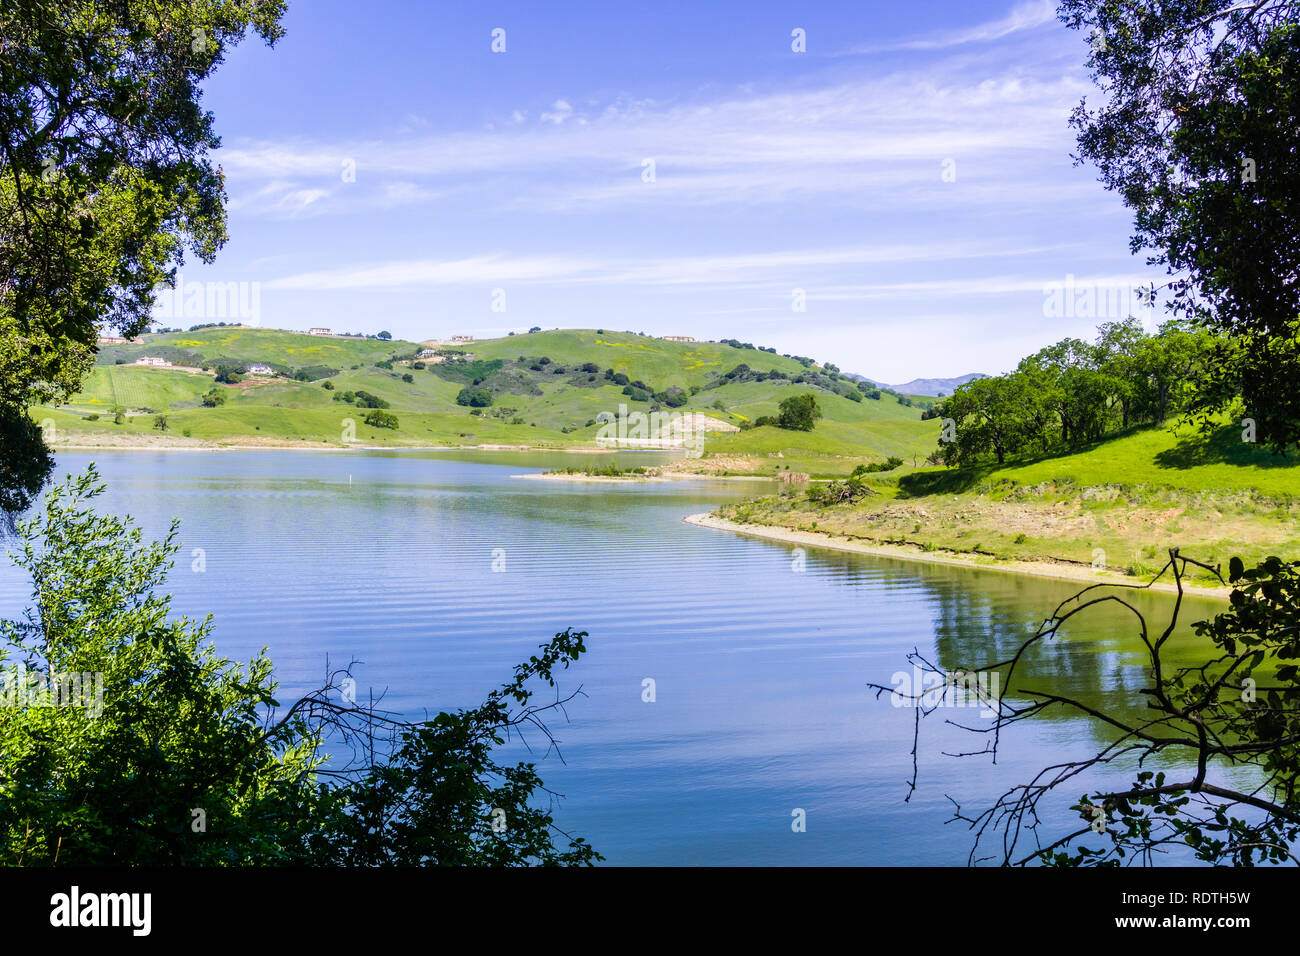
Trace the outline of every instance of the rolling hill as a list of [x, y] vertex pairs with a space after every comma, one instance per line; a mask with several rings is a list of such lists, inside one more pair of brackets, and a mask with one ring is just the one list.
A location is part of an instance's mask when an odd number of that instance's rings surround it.
[[[704, 451], [708, 469], [766, 473], [788, 468], [822, 474], [844, 474], [856, 464], [894, 455], [917, 461], [934, 449], [938, 422], [924, 421], [910, 399], [878, 391], [806, 360], [724, 343], [671, 341], [632, 333], [601, 330], [556, 330], [437, 348], [438, 355], [421, 357], [423, 346], [415, 342], [325, 337], [285, 331], [231, 326], [147, 335], [138, 343], [103, 345], [81, 392], [65, 404], [34, 410], [34, 418], [54, 423], [56, 443], [85, 445], [142, 443], [293, 444], [435, 446], [520, 445], [553, 448], [595, 446], [603, 417], [635, 412], [697, 413], [742, 430], [708, 435]], [[749, 426], [759, 416], [776, 416], [782, 398], [806, 392], [814, 393], [824, 416], [810, 433]], [[218, 368], [245, 369], [256, 362], [270, 367], [274, 375], [248, 375], [236, 383], [216, 383]], [[396, 429], [365, 423], [376, 405], [397, 418]], [[491, 403], [480, 408], [457, 403], [462, 393], [487, 392]], [[168, 361], [171, 367], [143, 367], [132, 364], [145, 356]]]

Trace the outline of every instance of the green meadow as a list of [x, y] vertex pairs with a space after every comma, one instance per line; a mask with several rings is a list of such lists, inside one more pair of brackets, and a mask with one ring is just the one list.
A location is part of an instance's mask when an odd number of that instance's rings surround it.
[[[346, 436], [366, 444], [401, 446], [506, 444], [545, 448], [590, 447], [596, 444], [601, 415], [652, 411], [653, 402], [635, 401], [603, 374], [609, 369], [658, 392], [678, 388], [689, 397], [672, 412], [701, 413], [738, 428], [761, 415], [775, 415], [783, 397], [813, 391], [825, 416], [813, 432], [792, 432], [770, 426], [708, 436], [703, 460], [682, 465], [714, 472], [767, 473], [790, 469], [830, 475], [848, 473], [856, 463], [897, 455], [921, 460], [933, 448], [938, 424], [920, 420], [920, 408], [904, 406], [891, 394], [855, 402], [821, 386], [788, 381], [817, 367], [762, 350], [719, 343], [684, 343], [612, 330], [568, 330], [516, 335], [444, 349], [447, 358], [473, 361], [458, 372], [431, 362], [415, 368], [416, 342], [326, 337], [245, 327], [216, 328], [148, 335], [138, 344], [103, 346], [82, 391], [65, 404], [35, 410], [35, 417], [56, 423], [58, 441], [74, 444], [157, 444], [179, 438], [212, 443], [343, 443]], [[377, 397], [397, 419], [397, 429], [365, 425], [367, 410], [334, 398], [359, 391]], [[281, 374], [249, 377], [234, 385], [216, 384], [213, 370], [222, 365], [245, 366], [264, 362]], [[458, 394], [484, 376], [494, 401], [490, 408], [474, 409], [456, 403]], [[146, 355], [209, 371], [202, 373], [139, 367], [129, 364]], [[720, 375], [741, 366], [786, 377], [718, 383]], [[216, 388], [225, 398], [218, 407], [204, 406], [203, 396]], [[125, 408], [125, 422], [113, 422], [113, 408]], [[166, 431], [155, 426], [158, 415], [166, 416]], [[854, 383], [835, 377], [836, 387], [849, 388]], [[294, 380], [299, 371], [311, 381]]]

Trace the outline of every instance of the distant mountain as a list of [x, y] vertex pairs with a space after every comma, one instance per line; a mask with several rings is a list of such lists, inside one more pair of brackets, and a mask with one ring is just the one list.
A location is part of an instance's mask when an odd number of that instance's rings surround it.
[[956, 387], [973, 380], [988, 377], [985, 373], [972, 373], [952, 378], [919, 378], [903, 384], [889, 385], [860, 375], [848, 373], [846, 377], [861, 381], [866, 381], [878, 386], [889, 388], [899, 393], [909, 395], [937, 396], [941, 393], [949, 396]]
[[956, 387], [977, 379], [988, 377], [985, 373], [969, 373], [961, 376], [950, 378], [925, 378], [915, 379], [907, 383], [890, 386], [896, 391], [905, 394], [935, 396], [941, 394], [950, 395]]

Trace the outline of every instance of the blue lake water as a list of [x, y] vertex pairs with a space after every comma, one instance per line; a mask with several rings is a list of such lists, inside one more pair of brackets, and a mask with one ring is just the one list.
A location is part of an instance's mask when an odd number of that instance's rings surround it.
[[[977, 666], [1013, 650], [1076, 584], [811, 549], [800, 572], [791, 546], [684, 524], [682, 517], [769, 489], [755, 482], [600, 484], [522, 480], [510, 476], [592, 458], [491, 453], [339, 453], [231, 451], [207, 453], [109, 452], [59, 455], [63, 473], [94, 461], [110, 487], [100, 507], [132, 515], [154, 537], [179, 517], [184, 546], [170, 580], [176, 613], [215, 617], [214, 639], [225, 656], [244, 658], [267, 646], [286, 699], [319, 684], [327, 665], [356, 659], [359, 687], [385, 693], [386, 706], [409, 715], [476, 704], [540, 643], [567, 627], [589, 631], [589, 652], [565, 675], [560, 689], [584, 691], [552, 725], [563, 751], [539, 762], [546, 785], [564, 794], [556, 822], [587, 839], [613, 864], [965, 864], [972, 836], [951, 818], [950, 796], [967, 808], [980, 806], [1062, 756], [1085, 756], [1102, 737], [1081, 718], [1039, 719], [1004, 737], [999, 762], [942, 755], [984, 745], [931, 717], [923, 723], [919, 789], [907, 804], [914, 713], [870, 692], [868, 682], [889, 683], [913, 647], [947, 667]], [[1031, 671], [1049, 686], [1119, 709], [1141, 708], [1142, 658], [1122, 620], [1103, 612], [1032, 656]], [[14, 616], [26, 605], [26, 583], [7, 562], [0, 569], [0, 616]], [[1142, 609], [1166, 614], [1171, 601], [1148, 595]], [[1047, 824], [1075, 828], [1079, 819], [1060, 810]], [[1193, 601], [1188, 621], [1208, 616], [1210, 606]], [[642, 701], [645, 679], [654, 680], [655, 702]], [[806, 813], [806, 832], [791, 827], [796, 809]], [[963, 723], [981, 724], [974, 710], [959, 713]], [[192, 570], [199, 548], [205, 569]]]

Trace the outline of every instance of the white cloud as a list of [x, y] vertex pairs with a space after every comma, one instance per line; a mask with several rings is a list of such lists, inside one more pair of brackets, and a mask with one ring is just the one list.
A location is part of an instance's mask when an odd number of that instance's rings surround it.
[[566, 100], [560, 99], [554, 102], [550, 111], [541, 113], [541, 121], [556, 125], [560, 125], [573, 115], [573, 107]]
[[905, 50], [915, 51], [945, 49], [976, 43], [996, 41], [1017, 33], [1057, 21], [1055, 4], [1049, 0], [1030, 0], [1014, 7], [1006, 16], [970, 27], [933, 34], [927, 37], [855, 47], [837, 55], [850, 55]]
[[528, 283], [715, 287], [736, 286], [789, 289], [791, 277], [812, 277], [819, 270], [851, 266], [889, 266], [896, 263], [949, 262], [990, 257], [1024, 257], [1043, 251], [1041, 247], [1001, 247], [987, 240], [979, 242], [932, 242], [914, 245], [900, 244], [834, 249], [790, 250], [744, 254], [647, 258], [482, 255], [453, 260], [417, 259], [368, 264], [288, 275], [262, 283], [265, 288], [313, 290], [376, 289], [486, 284], [510, 282]]
[[[939, 162], [955, 157], [962, 172], [949, 198], [953, 203], [1013, 200], [1044, 182], [1060, 183], [1044, 172], [1044, 164], [1058, 164], [1072, 145], [1066, 116], [1088, 85], [1076, 75], [976, 74], [931, 71], [854, 79], [797, 91], [771, 91], [675, 105], [624, 102], [580, 116], [569, 102], [560, 98], [535, 122], [525, 122], [520, 110], [492, 130], [457, 131], [388, 140], [247, 142], [223, 148], [220, 157], [235, 191], [269, 179], [336, 180], [344, 158], [355, 159], [358, 183], [363, 189], [388, 179], [482, 194], [488, 204], [553, 212], [607, 204], [669, 200], [678, 206], [786, 202], [805, 196], [840, 196], [853, 203], [923, 200], [939, 180]], [[649, 156], [657, 163], [656, 183], [643, 183], [640, 163]], [[499, 188], [507, 175], [512, 188]]]

